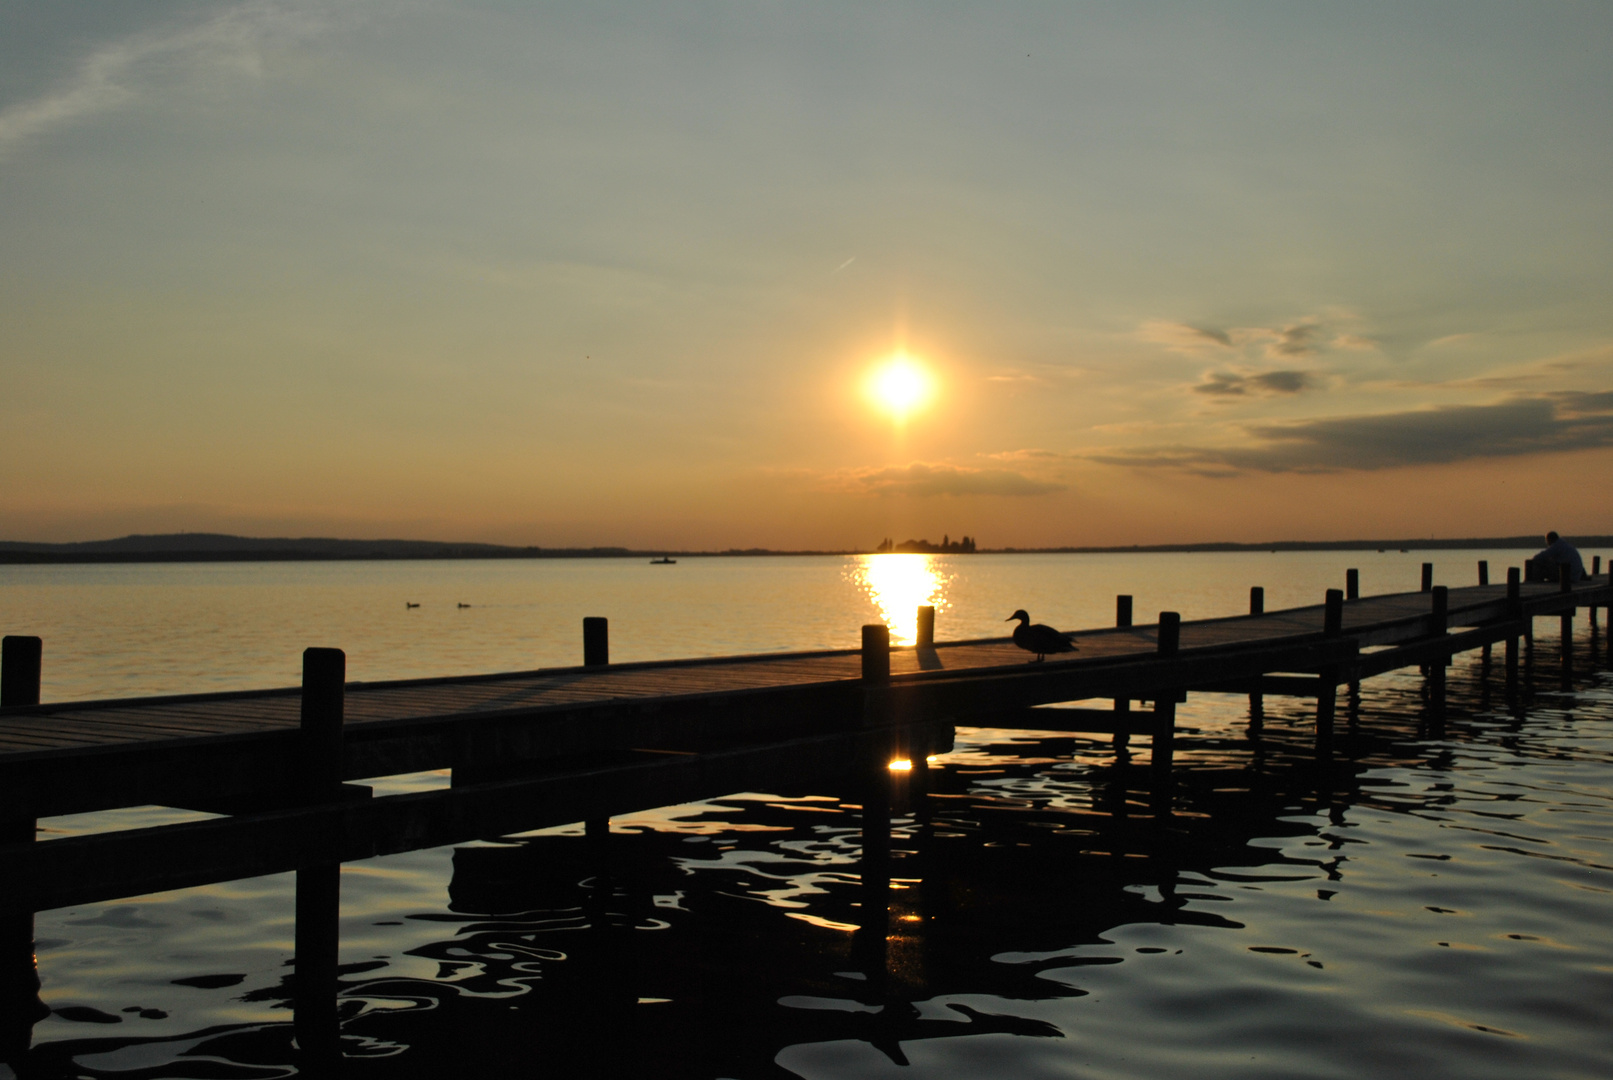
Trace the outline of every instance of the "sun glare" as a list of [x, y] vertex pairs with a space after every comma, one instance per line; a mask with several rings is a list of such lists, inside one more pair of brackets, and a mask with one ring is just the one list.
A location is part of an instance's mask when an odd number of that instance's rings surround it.
[[897, 354], [875, 369], [868, 382], [868, 393], [873, 400], [900, 420], [927, 403], [934, 391], [933, 379], [925, 369], [905, 354]]

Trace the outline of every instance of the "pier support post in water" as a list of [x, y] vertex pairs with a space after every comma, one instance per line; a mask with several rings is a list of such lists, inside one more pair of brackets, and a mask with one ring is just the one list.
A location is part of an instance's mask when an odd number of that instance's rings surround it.
[[[1506, 692], [1509, 698], [1516, 694], [1518, 685], [1519, 649], [1519, 636], [1516, 631], [1505, 639], [1504, 658]], [[1521, 597], [1520, 572], [1517, 567], [1508, 567], [1507, 572], [1507, 580], [1506, 589], [1508, 617], [1516, 627], [1521, 619]]]
[[[1319, 686], [1316, 719], [1316, 752], [1320, 756], [1331, 754], [1336, 706], [1336, 690], [1339, 679], [1339, 669], [1335, 666], [1325, 666], [1318, 673]], [[1331, 589], [1325, 592], [1324, 617], [1324, 636], [1336, 637], [1342, 634], [1342, 618], [1344, 595], [1339, 590]]]
[[[1431, 711], [1436, 718], [1442, 716], [1445, 707], [1446, 685], [1446, 667], [1449, 658], [1445, 655], [1439, 655], [1430, 659], [1427, 665], [1428, 700]], [[1433, 587], [1429, 631], [1431, 636], [1445, 637], [1448, 618], [1448, 589], [1444, 586]]]
[[[1259, 690], [1249, 692], [1249, 703], [1251, 730], [1258, 731], [1263, 725], [1263, 695]], [[1255, 586], [1250, 589], [1249, 615], [1256, 616], [1263, 614], [1264, 604], [1264, 592], [1263, 587]]]
[[[1570, 607], [1563, 610], [1560, 617], [1560, 634], [1563, 689], [1570, 689], [1573, 671], [1573, 624], [1576, 608]], [[1565, 595], [1571, 593], [1573, 585], [1572, 568], [1565, 564], [1560, 567], [1560, 591]]]
[[[11, 900], [10, 890], [0, 888], [0, 1058], [20, 1073], [22, 1060], [31, 1046], [32, 1026], [51, 1012], [41, 1000], [34, 948], [34, 912]], [[38, 705], [40, 698], [42, 643], [40, 637], [11, 635], [0, 641], [0, 707]], [[0, 847], [35, 843], [36, 821], [31, 816], [0, 820]]]
[[[305, 1073], [327, 1076], [340, 1058], [340, 1037], [336, 999], [341, 864], [339, 831], [328, 824], [311, 823], [303, 841], [303, 862], [296, 874], [294, 1029]], [[304, 650], [299, 764], [301, 795], [307, 802], [324, 803], [340, 798], [343, 748], [345, 653], [339, 649], [311, 648]]]
[[585, 617], [583, 621], [584, 654], [583, 666], [604, 666], [609, 664], [609, 648], [608, 619], [603, 617]]
[[[1130, 721], [1130, 698], [1117, 698], [1112, 701], [1116, 718], [1116, 730], [1112, 737], [1112, 744], [1117, 752], [1127, 749], [1129, 745], [1129, 732], [1124, 729]], [[1125, 594], [1116, 595], [1116, 627], [1122, 629], [1130, 628], [1133, 624], [1133, 596]]]
[[1346, 583], [1345, 598], [1349, 600], [1356, 600], [1360, 598], [1359, 579], [1359, 569], [1350, 567], [1346, 572]]
[[916, 625], [915, 646], [919, 648], [933, 648], [935, 640], [935, 607], [927, 605], [917, 607], [916, 618]]
[[[1172, 766], [1174, 741], [1176, 690], [1168, 688], [1154, 690], [1154, 703], [1151, 736], [1152, 740], [1151, 765], [1157, 782], [1168, 780]], [[1158, 626], [1158, 654], [1163, 657], [1175, 655], [1178, 651], [1180, 638], [1180, 616], [1178, 612], [1160, 612]]]
[[1420, 591], [1426, 593], [1431, 591], [1433, 587], [1433, 563], [1422, 563], [1421, 587]]

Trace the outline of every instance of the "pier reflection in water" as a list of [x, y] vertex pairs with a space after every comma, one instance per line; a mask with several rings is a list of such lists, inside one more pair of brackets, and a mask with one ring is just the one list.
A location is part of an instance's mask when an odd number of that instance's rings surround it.
[[[1613, 945], [1602, 931], [1613, 883], [1613, 689], [1587, 644], [1569, 691], [1559, 689], [1554, 639], [1535, 641], [1540, 684], [1520, 705], [1508, 707], [1498, 674], [1467, 658], [1450, 674], [1444, 735], [1431, 728], [1422, 682], [1409, 673], [1367, 683], [1327, 765], [1315, 762], [1307, 706], [1268, 697], [1259, 728], [1250, 726], [1247, 698], [1204, 694], [1183, 706], [1171, 814], [1158, 815], [1148, 768], [1115, 756], [1107, 740], [966, 728], [931, 769], [892, 775], [889, 846], [866, 842], [868, 787], [747, 794], [616, 820], [604, 841], [579, 827], [345, 866], [336, 1015], [346, 1075], [376, 1077], [545, 1074], [690, 1077], [1316, 1075], [1607, 1076]], [[323, 1069], [294, 1051], [289, 876], [39, 916], [45, 999], [58, 1011], [37, 1027], [28, 1069], [38, 1076], [270, 1076]]]

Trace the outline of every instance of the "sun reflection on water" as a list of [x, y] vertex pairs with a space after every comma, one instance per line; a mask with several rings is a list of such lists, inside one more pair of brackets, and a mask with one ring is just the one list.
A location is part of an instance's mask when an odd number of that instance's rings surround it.
[[878, 609], [881, 621], [890, 629], [893, 644], [910, 645], [915, 643], [917, 632], [917, 607], [934, 606], [939, 614], [947, 605], [944, 591], [954, 575], [944, 571], [937, 557], [928, 554], [888, 553], [860, 557], [853, 572], [854, 581]]

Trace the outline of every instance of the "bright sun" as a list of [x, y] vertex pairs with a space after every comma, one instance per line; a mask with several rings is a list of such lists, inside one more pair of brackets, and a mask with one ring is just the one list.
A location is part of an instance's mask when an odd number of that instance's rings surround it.
[[933, 379], [924, 369], [905, 354], [897, 354], [874, 370], [868, 381], [868, 395], [897, 418], [902, 419], [925, 404], [933, 394]]

